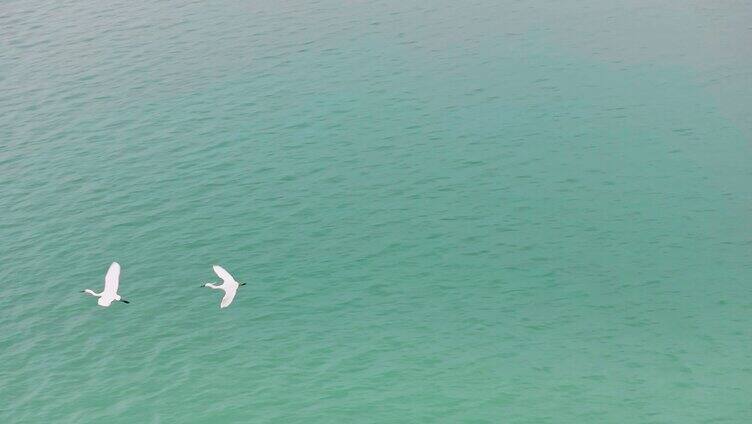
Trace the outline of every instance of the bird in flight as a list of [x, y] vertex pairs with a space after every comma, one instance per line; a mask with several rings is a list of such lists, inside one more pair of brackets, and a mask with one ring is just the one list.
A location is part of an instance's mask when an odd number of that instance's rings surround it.
[[219, 289], [225, 292], [220, 304], [220, 308], [225, 308], [231, 304], [235, 296], [239, 286], [245, 285], [245, 283], [240, 283], [235, 280], [229, 272], [219, 265], [214, 265], [213, 270], [224, 282], [220, 285], [216, 285], [211, 283], [207, 283], [201, 286], [204, 287], [208, 287], [212, 289]]
[[117, 262], [113, 262], [110, 266], [105, 277], [105, 286], [103, 292], [97, 293], [90, 289], [87, 289], [81, 292], [97, 297], [98, 298], [97, 304], [104, 307], [108, 307], [114, 301], [121, 301], [124, 303], [130, 303], [129, 301], [124, 299], [117, 293], [119, 284], [120, 266]]

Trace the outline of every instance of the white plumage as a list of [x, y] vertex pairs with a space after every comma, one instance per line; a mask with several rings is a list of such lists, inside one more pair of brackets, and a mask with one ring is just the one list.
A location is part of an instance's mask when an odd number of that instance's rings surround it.
[[220, 304], [220, 308], [225, 308], [231, 304], [240, 285], [245, 285], [245, 283], [238, 283], [231, 274], [219, 265], [214, 265], [213, 268], [214, 272], [222, 279], [223, 283], [220, 285], [209, 283], [204, 284], [203, 287], [208, 287], [212, 289], [224, 290], [225, 294], [222, 299]]
[[122, 301], [125, 303], [130, 303], [126, 300], [121, 298], [121, 296], [117, 293], [119, 286], [119, 280], [121, 268], [117, 262], [113, 262], [110, 266], [105, 277], [105, 286], [102, 292], [97, 293], [90, 289], [83, 290], [83, 292], [98, 298], [97, 304], [104, 307], [108, 307], [114, 301]]

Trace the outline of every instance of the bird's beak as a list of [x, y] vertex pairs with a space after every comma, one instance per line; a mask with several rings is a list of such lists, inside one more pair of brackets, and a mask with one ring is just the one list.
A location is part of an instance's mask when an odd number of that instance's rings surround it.
[[130, 303], [130, 301], [123, 299], [121, 299], [122, 302], [128, 304]]
[[243, 286], [247, 284], [246, 283], [242, 283], [239, 285]]
[[83, 291], [80, 291], [80, 293], [85, 293], [85, 290], [81, 290]]

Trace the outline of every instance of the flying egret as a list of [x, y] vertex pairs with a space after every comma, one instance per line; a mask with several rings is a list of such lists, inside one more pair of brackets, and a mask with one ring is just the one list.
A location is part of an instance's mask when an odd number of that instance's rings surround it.
[[217, 285], [210, 283], [206, 283], [201, 287], [208, 287], [212, 289], [218, 289], [223, 290], [225, 294], [220, 303], [220, 308], [225, 308], [231, 304], [236, 294], [238, 287], [246, 284], [244, 283], [240, 283], [235, 280], [230, 273], [220, 266], [218, 265], [213, 265], [213, 270], [223, 281], [222, 285]]
[[97, 297], [98, 298], [97, 304], [104, 307], [108, 307], [114, 301], [121, 301], [125, 303], [131, 303], [117, 294], [119, 282], [120, 270], [120, 266], [117, 262], [113, 262], [110, 266], [105, 277], [105, 286], [103, 292], [97, 293], [90, 289], [87, 289], [81, 292]]

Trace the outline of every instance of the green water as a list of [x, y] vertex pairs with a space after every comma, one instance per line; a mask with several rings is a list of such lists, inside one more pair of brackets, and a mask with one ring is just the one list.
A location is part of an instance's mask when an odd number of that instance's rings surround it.
[[[195, 2], [37, 2], [18, 0], [0, 6], [0, 423], [364, 423], [368, 422], [609, 423], [748, 423], [752, 418], [752, 72], [752, 5], [744, 2], [551, 1]], [[106, 269], [114, 259], [122, 264], [121, 294], [133, 302], [102, 308], [79, 290], [101, 287]], [[198, 287], [213, 278], [212, 264], [225, 265], [244, 285], [229, 309], [218, 309], [220, 293]]]

